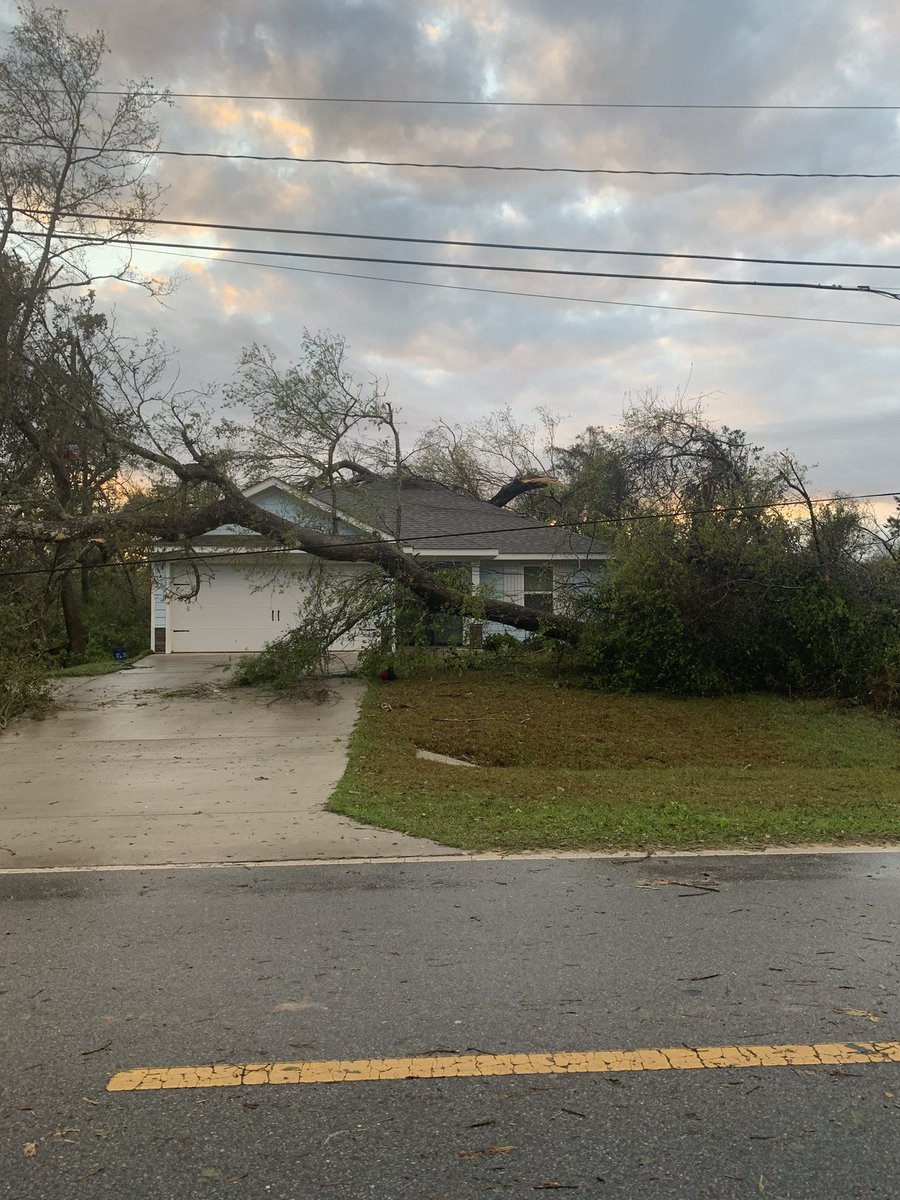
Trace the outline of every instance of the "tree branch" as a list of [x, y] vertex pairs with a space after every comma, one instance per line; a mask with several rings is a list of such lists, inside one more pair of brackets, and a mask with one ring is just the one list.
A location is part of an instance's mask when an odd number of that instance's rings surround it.
[[497, 507], [504, 507], [517, 497], [528, 492], [552, 486], [558, 486], [560, 481], [551, 475], [545, 474], [519, 475], [504, 484], [488, 502]]
[[[458, 612], [465, 597], [390, 541], [361, 541], [352, 537], [321, 533], [262, 509], [234, 491], [229, 496], [185, 515], [139, 510], [120, 509], [110, 513], [95, 513], [82, 517], [67, 517], [52, 521], [17, 519], [0, 521], [0, 536], [13, 540], [57, 545], [72, 541], [104, 541], [113, 534], [149, 538], [166, 542], [191, 541], [222, 525], [237, 525], [269, 538], [277, 547], [300, 550], [330, 562], [370, 562], [407, 588], [433, 612]], [[583, 629], [579, 622], [564, 616], [548, 616], [512, 603], [487, 597], [482, 600], [484, 619], [576, 644]]]

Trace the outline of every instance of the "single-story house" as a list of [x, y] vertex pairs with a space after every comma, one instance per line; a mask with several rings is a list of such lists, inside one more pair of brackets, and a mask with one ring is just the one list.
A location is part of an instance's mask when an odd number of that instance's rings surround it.
[[[560, 611], [572, 589], [587, 586], [601, 573], [609, 551], [588, 537], [452, 491], [443, 485], [414, 476], [403, 476], [399, 489], [395, 480], [375, 478], [309, 493], [272, 478], [245, 489], [244, 495], [262, 508], [327, 533], [336, 517], [339, 533], [369, 538], [382, 537], [398, 540], [405, 553], [433, 566], [468, 566], [474, 585], [487, 585], [500, 598], [543, 611]], [[266, 550], [266, 539], [252, 530], [224, 525], [194, 541], [200, 561], [186, 564], [182, 549], [170, 546], [155, 564], [151, 618], [151, 648], [159, 653], [256, 651], [296, 626], [298, 613], [309, 585], [303, 578], [314, 563], [338, 580], [372, 571], [370, 563], [326, 563], [302, 551]], [[352, 632], [333, 648], [349, 652], [360, 648], [361, 636]], [[486, 623], [482, 633], [497, 632], [504, 627]]]

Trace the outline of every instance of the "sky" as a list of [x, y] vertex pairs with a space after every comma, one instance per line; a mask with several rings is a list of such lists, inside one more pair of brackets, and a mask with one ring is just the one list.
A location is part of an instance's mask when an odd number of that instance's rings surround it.
[[[242, 345], [266, 342], [287, 365], [305, 327], [340, 332], [350, 344], [353, 366], [385, 378], [409, 440], [438, 417], [457, 424], [507, 405], [524, 421], [541, 405], [563, 415], [563, 441], [588, 425], [616, 425], [631, 395], [703, 395], [713, 421], [742, 428], [769, 450], [789, 448], [807, 465], [820, 492], [900, 491], [900, 302], [882, 296], [675, 282], [670, 275], [856, 284], [900, 290], [900, 180], [724, 179], [517, 173], [162, 158], [155, 169], [165, 186], [164, 215], [178, 219], [361, 233], [642, 251], [897, 264], [897, 270], [827, 268], [437, 247], [220, 231], [156, 229], [148, 236], [195, 243], [664, 275], [663, 281], [572, 278], [422, 267], [270, 259], [308, 271], [241, 265], [216, 251], [206, 260], [141, 253], [139, 266], [178, 274], [178, 287], [162, 304], [121, 284], [100, 285], [99, 304], [116, 310], [121, 329], [137, 334], [153, 327], [173, 350], [182, 385], [228, 381]], [[786, 6], [782, 0], [463, 0], [431, 4], [410, 0], [81, 0], [68, 8], [74, 29], [104, 28], [111, 47], [104, 79], [149, 78], [176, 91], [331, 97], [736, 105], [899, 105], [894, 112], [485, 107], [183, 99], [162, 112], [163, 146], [168, 149], [518, 165], [743, 171], [900, 172], [899, 7], [891, 0], [826, 0]], [[707, 308], [839, 321], [896, 323], [894, 328], [673, 310]], [[439, 284], [532, 293], [501, 295], [421, 285]], [[15, 11], [0, 0], [0, 23], [8, 29]], [[341, 271], [382, 278], [348, 278], [316, 272]]]

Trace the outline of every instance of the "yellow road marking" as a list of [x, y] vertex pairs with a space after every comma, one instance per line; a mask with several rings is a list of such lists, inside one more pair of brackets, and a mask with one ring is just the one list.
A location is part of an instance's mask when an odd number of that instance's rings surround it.
[[732, 1068], [837, 1065], [900, 1062], [900, 1042], [847, 1042], [837, 1043], [762, 1045], [731, 1045], [706, 1047], [547, 1053], [489, 1054], [236, 1064], [215, 1064], [166, 1068], [139, 1068], [117, 1073], [108, 1082], [107, 1091], [142, 1091], [167, 1089], [225, 1087], [272, 1084], [314, 1084], [396, 1080], [601, 1073]]

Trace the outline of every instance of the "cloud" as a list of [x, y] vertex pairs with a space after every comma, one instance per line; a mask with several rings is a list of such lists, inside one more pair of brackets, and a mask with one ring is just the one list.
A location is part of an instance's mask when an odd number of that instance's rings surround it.
[[[570, 415], [568, 430], [618, 419], [626, 393], [650, 387], [669, 395], [689, 377], [718, 420], [739, 425], [774, 448], [786, 443], [816, 468], [821, 487], [882, 491], [896, 484], [898, 331], [659, 311], [412, 286], [237, 265], [220, 253], [214, 262], [185, 265], [181, 287], [162, 309], [138, 293], [108, 295], [135, 331], [154, 324], [178, 352], [182, 381], [226, 379], [242, 343], [260, 339], [288, 357], [304, 326], [343, 331], [359, 367], [390, 376], [392, 397], [414, 429], [435, 418], [466, 419], [507, 402], [523, 417], [538, 402]], [[200, 3], [148, 0], [140, 6], [82, 0], [72, 22], [106, 28], [112, 49], [107, 79], [148, 74], [178, 90], [312, 96], [555, 99], [639, 103], [890, 103], [900, 40], [900, 14], [881, 0], [823, 0], [814, 7], [755, 0], [737, 7], [714, 0], [557, 0], [551, 7], [542, 0], [328, 0]], [[734, 180], [548, 175], [229, 162], [185, 158], [159, 160], [171, 217], [319, 230], [753, 257], [900, 263], [900, 219], [894, 183], [829, 180]], [[705, 170], [880, 171], [898, 163], [898, 113], [485, 108], [182, 100], [163, 117], [166, 147], [318, 156]], [[486, 262], [665, 275], [663, 281], [599, 280], [294, 259], [294, 267], [618, 301], [900, 323], [900, 305], [880, 297], [755, 288], [754, 279], [900, 286], [900, 272], [556, 253], [543, 255], [264, 234], [159, 229], [174, 240], [463, 263]], [[745, 281], [745, 287], [707, 287], [675, 281], [673, 275], [712, 275]]]

